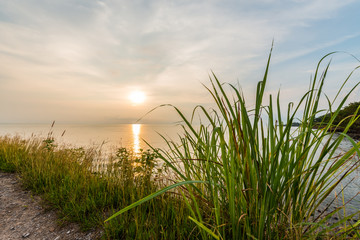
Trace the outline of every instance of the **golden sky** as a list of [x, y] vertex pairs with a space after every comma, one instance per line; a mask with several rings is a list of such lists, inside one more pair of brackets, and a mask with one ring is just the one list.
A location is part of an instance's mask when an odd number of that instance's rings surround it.
[[[45, 1], [41, 0], [13, 1], [0, 1], [0, 123], [61, 122], [122, 122], [131, 123], [159, 104], [173, 104], [188, 112], [199, 103], [209, 107], [211, 100], [202, 84], [208, 85], [211, 70], [224, 82], [239, 83], [251, 102], [252, 93], [262, 77], [271, 44], [274, 38], [274, 49], [269, 80], [268, 93], [276, 92], [281, 87], [284, 102], [298, 100], [306, 90], [311, 75], [314, 71], [317, 61], [326, 53], [337, 50], [349, 52], [360, 58], [359, 1], [347, 0], [257, 0], [253, 1], [237, 0], [175, 1], [156, 0], [108, 1], [64, 0]], [[334, 58], [332, 77], [327, 88], [330, 95], [337, 85], [358, 63], [347, 55], [341, 54]], [[175, 114], [168, 109], [162, 109], [147, 116], [144, 121], [175, 121]]]

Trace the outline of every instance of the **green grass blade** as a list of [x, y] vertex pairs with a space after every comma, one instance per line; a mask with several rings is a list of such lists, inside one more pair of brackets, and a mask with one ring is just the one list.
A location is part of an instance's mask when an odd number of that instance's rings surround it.
[[164, 188], [154, 193], [149, 195], [146, 197], [141, 199], [122, 209], [116, 213], [111, 216], [107, 219], [104, 221], [106, 222], [129, 210], [135, 207], [160, 195], [172, 189], [182, 185], [197, 183], [206, 183], [203, 181], [199, 181], [193, 180], [191, 181], [186, 181], [177, 183]]

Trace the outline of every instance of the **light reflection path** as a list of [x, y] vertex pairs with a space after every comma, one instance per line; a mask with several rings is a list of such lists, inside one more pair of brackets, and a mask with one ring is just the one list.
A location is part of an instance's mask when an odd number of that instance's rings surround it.
[[141, 124], [132, 124], [133, 141], [133, 151], [135, 155], [136, 153], [136, 155], [140, 153], [140, 136], [141, 128]]

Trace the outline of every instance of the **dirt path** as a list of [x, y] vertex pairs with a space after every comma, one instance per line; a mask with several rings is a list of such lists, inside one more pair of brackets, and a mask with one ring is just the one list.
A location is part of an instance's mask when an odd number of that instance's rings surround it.
[[30, 239], [37, 240], [87, 240], [98, 239], [99, 235], [99, 232], [93, 231], [84, 233], [80, 231], [78, 226], [75, 224], [71, 224], [61, 227], [56, 223], [57, 219], [55, 211], [51, 210], [46, 210], [40, 205], [41, 199], [37, 196], [32, 196], [30, 192], [22, 189], [20, 183], [15, 174], [0, 172], [0, 240]]

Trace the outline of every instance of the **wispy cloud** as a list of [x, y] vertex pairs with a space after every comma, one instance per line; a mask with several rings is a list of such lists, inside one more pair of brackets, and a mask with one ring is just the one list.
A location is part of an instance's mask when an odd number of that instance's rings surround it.
[[[74, 114], [73, 109], [84, 108], [87, 116], [104, 114], [110, 116], [129, 118], [137, 113], [126, 105], [126, 92], [134, 88], [141, 88], [147, 91], [151, 100], [148, 106], [162, 102], [180, 104], [208, 101], [204, 97], [200, 82], [206, 82], [208, 73], [212, 70], [227, 81], [235, 81], [240, 78], [244, 88], [253, 84], [263, 66], [273, 37], [278, 45], [298, 44], [302, 41], [312, 45], [298, 47], [294, 46], [289, 52], [279, 52], [276, 64], [305, 56], [321, 48], [343, 43], [360, 35], [356, 33], [348, 33], [335, 39], [319, 40], [315, 33], [312, 39], [307, 38], [309, 34], [316, 31], [316, 22], [339, 18], [340, 10], [357, 2], [349, 0], [322, 0], [306, 1], [264, 0], [250, 1], [167, 1], [163, 0], [145, 1], [136, 0], [132, 1], [39, 1], [32, 0], [24, 1], [14, 0], [0, 3], [0, 63], [2, 67], [0, 74], [0, 93], [2, 101], [0, 108], [7, 110], [8, 119], [27, 119], [32, 118], [41, 120], [47, 114], [38, 114], [36, 118], [27, 113], [22, 114], [20, 109], [35, 106], [46, 111], [51, 107], [62, 106], [61, 114], [54, 111], [52, 118], [61, 116], [70, 120]], [[95, 115], [91, 109], [95, 102], [104, 104], [103, 111], [98, 107], [99, 111]], [[5, 105], [16, 105], [16, 113]]]

